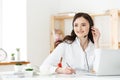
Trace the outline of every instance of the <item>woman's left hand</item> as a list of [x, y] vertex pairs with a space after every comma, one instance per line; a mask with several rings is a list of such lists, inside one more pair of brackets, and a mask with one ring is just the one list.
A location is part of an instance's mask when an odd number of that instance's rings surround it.
[[99, 44], [100, 32], [97, 28], [93, 27], [90, 29], [92, 29], [92, 33], [94, 41], [94, 43], [97, 49], [99, 46]]

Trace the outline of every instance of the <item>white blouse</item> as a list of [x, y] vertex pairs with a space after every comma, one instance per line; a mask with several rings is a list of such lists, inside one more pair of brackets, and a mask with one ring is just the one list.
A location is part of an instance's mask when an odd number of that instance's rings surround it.
[[58, 45], [50, 55], [48, 56], [40, 67], [40, 71], [49, 70], [50, 73], [55, 73], [55, 71], [59, 62], [60, 62], [61, 56], [62, 58], [62, 67], [67, 67], [68, 65], [66, 64], [69, 64], [73, 69], [78, 70], [88, 70], [88, 66], [90, 70], [91, 68], [92, 70], [95, 55], [94, 52], [94, 48], [95, 48], [93, 43], [90, 41], [89, 40], [88, 46], [85, 50], [84, 52], [80, 44], [80, 41], [77, 37], [74, 42], [71, 44], [69, 44], [64, 42]]

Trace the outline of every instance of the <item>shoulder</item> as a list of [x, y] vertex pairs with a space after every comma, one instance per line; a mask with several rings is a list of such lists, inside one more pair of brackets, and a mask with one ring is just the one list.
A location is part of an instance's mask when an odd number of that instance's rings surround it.
[[59, 44], [56, 48], [63, 49], [64, 50], [69, 48], [75, 46], [75, 42], [71, 43], [70, 43], [63, 42]]
[[65, 47], [71, 45], [71, 44], [64, 42], [61, 43], [57, 46], [60, 47]]

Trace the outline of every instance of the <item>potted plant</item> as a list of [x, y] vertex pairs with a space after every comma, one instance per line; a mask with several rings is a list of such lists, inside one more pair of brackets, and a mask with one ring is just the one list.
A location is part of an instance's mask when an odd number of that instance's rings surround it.
[[29, 67], [25, 69], [25, 76], [28, 77], [32, 77], [33, 75], [33, 68]]
[[23, 71], [23, 67], [21, 63], [16, 63], [14, 69], [15, 67], [15, 71], [18, 72], [22, 72]]
[[11, 55], [11, 60], [13, 60], [14, 62], [15, 58], [15, 54], [13, 52]]
[[29, 68], [25, 69], [25, 71], [33, 71], [33, 69], [32, 68]]

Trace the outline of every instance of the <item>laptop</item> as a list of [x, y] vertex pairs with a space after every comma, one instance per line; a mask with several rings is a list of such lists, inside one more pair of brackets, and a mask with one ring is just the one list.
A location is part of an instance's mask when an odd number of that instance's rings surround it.
[[95, 58], [93, 67], [93, 71], [87, 72], [89, 71], [78, 70], [78, 72], [75, 72], [80, 75], [96, 76], [120, 76], [120, 49], [96, 49], [95, 52]]
[[95, 50], [95, 59], [93, 67], [94, 73], [90, 74], [87, 75], [97, 75], [100, 76], [98, 75], [102, 76], [109, 75], [107, 76], [111, 75], [116, 76], [120, 75], [120, 49], [99, 49]]

